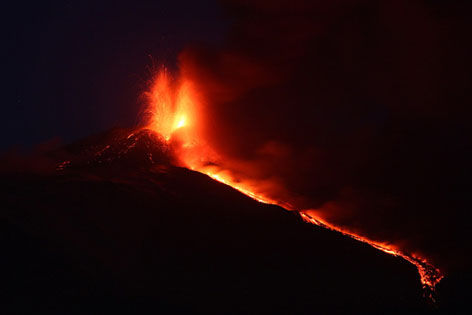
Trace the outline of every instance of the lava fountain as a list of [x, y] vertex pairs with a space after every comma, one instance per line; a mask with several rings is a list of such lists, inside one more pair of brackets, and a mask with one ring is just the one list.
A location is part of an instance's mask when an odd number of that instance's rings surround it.
[[318, 215], [315, 209], [296, 209], [277, 184], [270, 180], [257, 180], [252, 177], [235, 173], [233, 169], [229, 168], [222, 157], [206, 143], [201, 128], [202, 120], [199, 115], [204, 112], [203, 103], [190, 80], [182, 78], [174, 82], [167, 71], [163, 68], [155, 77], [149, 91], [145, 93], [147, 103], [145, 128], [152, 130], [162, 136], [174, 155], [178, 165], [207, 175], [213, 179], [229, 186], [262, 203], [277, 205], [289, 211], [297, 211], [304, 221], [331, 230], [367, 244], [383, 252], [403, 259], [416, 266], [426, 295], [434, 301], [434, 293], [435, 287], [444, 276], [440, 270], [419, 254], [407, 252], [392, 244], [371, 239], [342, 227], [336, 226], [328, 222]]

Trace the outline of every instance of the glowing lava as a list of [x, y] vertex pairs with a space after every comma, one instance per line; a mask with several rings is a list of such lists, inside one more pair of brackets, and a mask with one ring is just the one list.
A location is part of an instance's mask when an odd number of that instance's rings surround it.
[[156, 77], [150, 91], [146, 93], [149, 103], [148, 113], [150, 117], [147, 122], [146, 127], [160, 134], [167, 142], [181, 165], [192, 170], [205, 174], [215, 180], [232, 187], [244, 194], [262, 203], [277, 205], [289, 211], [298, 211], [304, 221], [311, 223], [342, 234], [364, 243], [393, 256], [400, 257], [416, 266], [426, 294], [434, 301], [433, 293], [435, 287], [443, 277], [441, 271], [430, 263], [426, 259], [415, 254], [403, 252], [394, 245], [373, 240], [327, 222], [321, 218], [312, 210], [304, 210], [296, 209], [288, 202], [274, 198], [274, 191], [270, 196], [266, 195], [271, 186], [266, 182], [237, 178], [228, 170], [223, 167], [224, 163], [217, 162], [220, 158], [205, 142], [199, 134], [197, 114], [200, 104], [197, 96], [190, 81], [183, 80], [173, 84], [164, 69]]
[[420, 275], [420, 279], [425, 290], [425, 294], [434, 301], [434, 297], [433, 295], [435, 286], [439, 283], [442, 278], [444, 277], [439, 269], [430, 264], [426, 259], [413, 254], [409, 255], [401, 251], [393, 245], [380, 242], [369, 239], [328, 223], [319, 218], [315, 217], [310, 211], [303, 211], [299, 213], [305, 221], [342, 234], [364, 243], [368, 244], [373, 247], [386, 253], [402, 258], [416, 266]]
[[[145, 93], [147, 99], [148, 107], [146, 113], [149, 119], [148, 124], [148, 128], [155, 131], [164, 137], [166, 141], [170, 140], [173, 133], [180, 128], [191, 125], [191, 117], [194, 113], [193, 99], [190, 81], [172, 82], [166, 70], [161, 70], [155, 78], [154, 82], [149, 92]], [[173, 92], [177, 90], [177, 93]]]

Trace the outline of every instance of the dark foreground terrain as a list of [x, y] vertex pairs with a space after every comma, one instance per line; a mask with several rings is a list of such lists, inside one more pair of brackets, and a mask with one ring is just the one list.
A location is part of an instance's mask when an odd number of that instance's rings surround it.
[[[11, 156], [3, 162], [1, 181], [1, 240], [2, 244], [1, 275], [2, 313], [61, 314], [157, 314], [192, 313], [245, 314], [330, 314], [334, 313], [359, 314], [396, 314], [437, 313], [449, 310], [460, 311], [460, 305], [452, 302], [460, 298], [444, 284], [444, 301], [433, 307], [422, 296], [422, 289], [415, 267], [404, 261], [337, 234], [303, 222], [297, 214], [288, 212], [278, 207], [261, 204], [201, 174], [173, 166], [166, 148], [153, 134], [143, 131], [130, 135], [131, 131], [117, 129], [47, 153], [43, 156], [21, 161]], [[39, 162], [39, 167], [26, 167]]]

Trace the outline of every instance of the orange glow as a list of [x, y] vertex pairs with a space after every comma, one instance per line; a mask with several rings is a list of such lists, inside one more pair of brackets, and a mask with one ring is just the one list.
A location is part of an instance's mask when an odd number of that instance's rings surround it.
[[163, 70], [158, 73], [150, 90], [146, 95], [148, 103], [147, 113], [151, 119], [148, 123], [148, 128], [153, 130], [163, 136], [166, 141], [170, 140], [175, 131], [183, 127], [191, 126], [195, 107], [193, 103], [192, 89], [190, 82], [184, 81], [173, 83], [166, 70]]
[[174, 129], [177, 129], [185, 126], [186, 122], [186, 117], [184, 116], [182, 116], [178, 118], [175, 125]]
[[175, 84], [172, 83], [166, 71], [161, 71], [156, 77], [151, 89], [146, 95], [149, 102], [148, 112], [151, 116], [146, 127], [160, 134], [167, 142], [176, 158], [179, 165], [207, 175], [213, 179], [229, 186], [262, 203], [277, 205], [291, 211], [298, 211], [304, 221], [311, 223], [342, 234], [369, 245], [388, 254], [401, 258], [413, 264], [417, 267], [423, 286], [431, 299], [436, 285], [443, 277], [441, 271], [435, 267], [424, 258], [418, 255], [404, 252], [394, 245], [373, 240], [343, 228], [333, 225], [319, 217], [314, 210], [295, 209], [290, 202], [284, 200], [285, 196], [277, 190], [277, 186], [273, 180], [255, 180], [248, 176], [235, 176], [230, 169], [224, 167], [225, 161], [211, 148], [205, 142], [199, 134], [197, 114], [201, 108], [201, 104], [189, 80], [182, 80]]
[[416, 266], [419, 273], [421, 282], [423, 286], [428, 292], [424, 292], [434, 301], [433, 293], [435, 287], [441, 280], [444, 277], [439, 269], [430, 264], [426, 259], [414, 254], [409, 255], [403, 252], [395, 246], [391, 244], [375, 241], [359, 235], [342, 228], [332, 225], [316, 216], [313, 211], [307, 210], [309, 211], [301, 211], [300, 214], [305, 221], [342, 234], [369, 245], [388, 254], [398, 257], [400, 257]]

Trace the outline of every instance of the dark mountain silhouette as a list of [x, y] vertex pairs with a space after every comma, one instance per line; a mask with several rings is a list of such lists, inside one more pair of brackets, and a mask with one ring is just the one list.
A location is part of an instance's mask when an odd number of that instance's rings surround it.
[[374, 313], [379, 314], [418, 313], [436, 311], [422, 296], [422, 290], [416, 269], [413, 265], [343, 236], [303, 222], [299, 216], [276, 206], [262, 204], [204, 175], [173, 165], [171, 153], [158, 136], [147, 130], [114, 129], [67, 146], [43, 153], [56, 169], [42, 172], [19, 171], [4, 164], [1, 185], [3, 206], [1, 212], [3, 258], [1, 272], [3, 295], [7, 301], [1, 306], [11, 313], [77, 314], [130, 313], [205, 313], [281, 314]]

